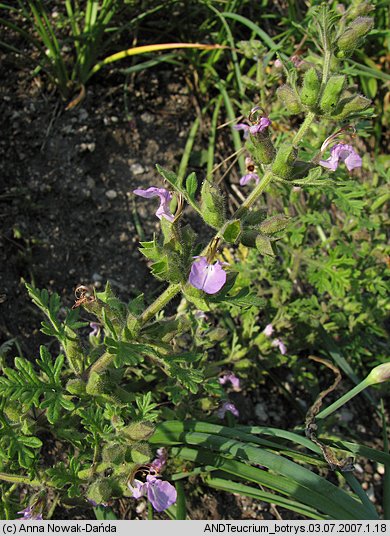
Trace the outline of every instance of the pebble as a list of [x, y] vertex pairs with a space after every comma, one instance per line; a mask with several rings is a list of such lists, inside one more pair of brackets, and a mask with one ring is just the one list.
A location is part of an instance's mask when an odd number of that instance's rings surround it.
[[385, 469], [383, 464], [378, 463], [377, 468], [377, 472], [378, 474], [383, 475], [385, 474]]
[[255, 407], [255, 413], [256, 415], [260, 421], [267, 421], [268, 417], [268, 414], [267, 414], [265, 405], [261, 403], [257, 403]]
[[352, 421], [354, 419], [354, 415], [352, 412], [345, 408], [343, 408], [340, 412], [340, 416], [342, 421], [347, 422], [347, 423]]
[[116, 196], [118, 195], [116, 191], [111, 189], [105, 192], [106, 197], [110, 200], [113, 200], [118, 197]]
[[370, 501], [374, 503], [376, 502], [375, 492], [374, 491], [374, 487], [371, 485], [370, 485], [367, 490], [366, 493]]
[[133, 175], [135, 175], [135, 176], [143, 174], [145, 171], [144, 167], [139, 163], [135, 163], [131, 165], [130, 164], [130, 169]]
[[155, 119], [154, 115], [148, 112], [144, 112], [140, 117], [142, 121], [148, 124], [154, 123]]
[[92, 177], [88, 177], [86, 180], [86, 184], [87, 188], [92, 189], [94, 188], [96, 184], [93, 178]]
[[79, 146], [79, 151], [81, 152], [85, 152], [89, 151], [90, 152], [94, 152], [96, 148], [96, 143], [92, 142], [90, 143], [81, 143]]
[[98, 273], [93, 273], [92, 276], [92, 280], [95, 281], [102, 281], [103, 279], [103, 277]]

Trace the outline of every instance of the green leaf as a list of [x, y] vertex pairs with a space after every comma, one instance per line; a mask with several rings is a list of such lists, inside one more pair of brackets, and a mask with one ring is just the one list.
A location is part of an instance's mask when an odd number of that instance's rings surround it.
[[167, 170], [158, 164], [156, 164], [156, 168], [157, 170], [164, 179], [174, 187], [176, 187], [178, 183], [178, 179], [176, 174], [174, 172]]
[[241, 225], [240, 220], [235, 220], [230, 222], [229, 222], [224, 229], [222, 235], [225, 241], [229, 243], [235, 243], [237, 240], [241, 232]]
[[190, 199], [195, 202], [195, 195], [197, 191], [198, 187], [198, 182], [196, 176], [197, 175], [193, 172], [187, 177], [186, 182], [186, 190]]
[[270, 256], [275, 256], [274, 250], [273, 249], [271, 240], [267, 237], [259, 234], [256, 238], [256, 247], [260, 254]]

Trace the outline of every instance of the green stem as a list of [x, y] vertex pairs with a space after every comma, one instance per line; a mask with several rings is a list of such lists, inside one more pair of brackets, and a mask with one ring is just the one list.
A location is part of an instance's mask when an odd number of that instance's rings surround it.
[[292, 141], [292, 146], [297, 146], [302, 139], [305, 135], [307, 131], [310, 127], [315, 118], [315, 113], [311, 112], [309, 112], [306, 117], [301, 126], [295, 135]]
[[368, 382], [368, 377], [332, 404], [319, 413], [316, 417], [317, 420], [325, 418], [338, 409], [370, 385], [370, 380]]
[[29, 477], [25, 476], [4, 473], [0, 473], [0, 480], [16, 484], [23, 484], [33, 486], [42, 486], [43, 484], [42, 482], [36, 479], [30, 479]]
[[237, 210], [234, 215], [232, 219], [237, 219], [244, 215], [248, 210], [255, 202], [260, 196], [268, 185], [269, 185], [272, 180], [273, 175], [271, 171], [268, 170], [247, 198]]
[[167, 304], [170, 301], [177, 295], [180, 290], [181, 286], [178, 284], [171, 284], [142, 314], [140, 318], [141, 325], [143, 325], [156, 315], [159, 311], [163, 309]]

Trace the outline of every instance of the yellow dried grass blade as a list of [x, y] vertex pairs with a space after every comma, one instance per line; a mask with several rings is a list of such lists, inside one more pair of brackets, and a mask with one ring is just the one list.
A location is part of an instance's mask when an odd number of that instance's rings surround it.
[[90, 75], [94, 74], [98, 71], [105, 65], [109, 64], [127, 57], [142, 54], [172, 49], [181, 49], [188, 48], [206, 50], [211, 50], [225, 48], [229, 48], [223, 45], [218, 45], [195, 43], [165, 43], [161, 44], [145, 45], [124, 50], [107, 57], [92, 68]]

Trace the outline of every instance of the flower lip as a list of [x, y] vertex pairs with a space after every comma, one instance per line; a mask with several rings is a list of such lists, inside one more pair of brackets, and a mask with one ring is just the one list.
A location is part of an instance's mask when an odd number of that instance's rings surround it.
[[145, 198], [160, 197], [160, 205], [155, 214], [160, 220], [164, 217], [169, 221], [172, 222], [174, 221], [174, 215], [170, 211], [169, 205], [172, 199], [172, 196], [169, 191], [164, 188], [150, 187], [145, 190], [141, 189], [137, 189], [133, 191], [133, 193]]
[[362, 166], [362, 158], [356, 152], [352, 146], [344, 143], [340, 143], [335, 145], [331, 148], [331, 152], [330, 157], [326, 160], [320, 160], [319, 164], [324, 167], [329, 169], [335, 172], [341, 162], [344, 162], [348, 170], [351, 171]]
[[206, 257], [201, 256], [196, 258], [191, 267], [191, 269], [188, 282], [194, 287], [208, 294], [215, 294], [223, 287], [226, 282], [227, 275], [223, 268], [223, 263], [218, 260], [213, 264], [209, 263]]

